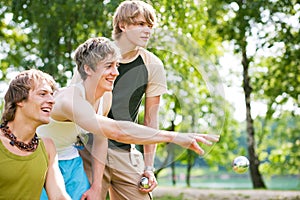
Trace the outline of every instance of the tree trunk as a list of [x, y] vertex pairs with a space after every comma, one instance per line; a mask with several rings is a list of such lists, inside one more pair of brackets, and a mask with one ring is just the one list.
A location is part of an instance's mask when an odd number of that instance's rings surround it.
[[192, 154], [190, 150], [186, 150], [188, 151], [187, 162], [187, 170], [186, 181], [187, 187], [190, 187], [190, 176], [193, 163], [192, 162], [193, 158], [192, 160]]
[[252, 89], [250, 85], [250, 78], [248, 73], [249, 69], [249, 63], [246, 52], [246, 50], [244, 47], [243, 52], [242, 64], [243, 66], [243, 86], [245, 98], [246, 108], [246, 113], [247, 133], [248, 135], [247, 140], [248, 146], [248, 150], [250, 165], [250, 173], [252, 181], [253, 188], [257, 189], [258, 188], [266, 188], [261, 175], [259, 171], [259, 161], [257, 156], [255, 152], [255, 133], [253, 125], [253, 120], [251, 114], [251, 97]]
[[172, 178], [172, 185], [175, 186], [176, 184], [176, 177], [175, 166], [175, 162], [172, 162], [171, 164]]

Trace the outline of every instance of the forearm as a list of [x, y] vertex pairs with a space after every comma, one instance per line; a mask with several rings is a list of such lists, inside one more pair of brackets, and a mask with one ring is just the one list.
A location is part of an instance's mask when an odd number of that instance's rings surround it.
[[156, 149], [157, 145], [155, 144], [151, 144], [149, 145], [144, 145], [144, 160], [145, 166], [153, 167], [154, 163], [155, 156], [156, 152]]
[[92, 167], [93, 175], [92, 180], [93, 178], [91, 188], [93, 188], [97, 191], [101, 191], [102, 185], [103, 174], [105, 169], [105, 164], [104, 164], [100, 162], [99, 161], [99, 160], [95, 158], [95, 159], [92, 160]]
[[219, 140], [219, 136], [215, 135], [202, 134], [188, 133], [183, 133], [179, 134], [178, 132], [170, 131], [158, 130], [137, 124], [132, 122], [124, 121], [119, 121], [113, 120], [99, 115], [95, 117], [98, 123], [88, 123], [89, 126], [79, 124], [82, 128], [88, 131], [97, 135], [101, 135], [114, 140], [125, 143], [138, 144], [152, 144], [164, 142], [170, 142], [192, 150], [199, 154], [203, 154], [204, 152], [196, 142], [201, 142], [204, 144], [209, 145], [213, 144], [209, 141], [216, 142]]
[[102, 183], [103, 173], [105, 169], [105, 165], [107, 153], [108, 143], [107, 144], [107, 139], [100, 135], [95, 135], [94, 137], [92, 149], [91, 155], [92, 153], [92, 186], [93, 188], [98, 189], [102, 187]]
[[177, 135], [179, 133], [175, 132], [171, 132], [162, 130], [159, 130], [134, 123], [125, 121], [116, 121], [116, 126], [114, 131], [115, 135], [113, 136], [115, 140], [121, 142], [125, 143], [140, 144], [154, 144], [164, 142], [172, 142]]
[[[159, 117], [158, 115], [159, 111], [159, 108], [160, 96], [158, 96], [156, 97], [146, 98], [145, 108], [144, 123], [145, 126], [150, 127], [156, 129], [158, 129], [159, 125], [158, 121]], [[149, 168], [147, 167], [153, 168], [156, 151], [157, 144], [151, 144], [147, 145], [144, 145], [144, 159], [145, 167]]]

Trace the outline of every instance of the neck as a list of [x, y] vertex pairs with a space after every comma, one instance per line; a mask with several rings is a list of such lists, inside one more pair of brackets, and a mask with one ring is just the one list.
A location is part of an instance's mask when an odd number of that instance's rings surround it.
[[14, 121], [8, 122], [7, 126], [8, 126], [11, 132], [17, 137], [18, 141], [20, 141], [26, 143], [30, 142], [34, 136], [36, 131], [37, 126], [33, 126], [32, 124], [24, 122], [25, 121], [19, 121], [18, 119], [14, 119]]
[[102, 91], [96, 88], [98, 87], [94, 85], [96, 84], [94, 83], [93, 83], [87, 79], [83, 82], [83, 83], [85, 90], [85, 97], [88, 102], [93, 105], [95, 105], [102, 96], [103, 96], [104, 92], [105, 91]]
[[116, 44], [119, 48], [121, 52], [123, 60], [124, 59], [129, 59], [135, 56], [139, 48], [139, 47], [133, 44], [125, 38], [122, 35], [116, 42]]

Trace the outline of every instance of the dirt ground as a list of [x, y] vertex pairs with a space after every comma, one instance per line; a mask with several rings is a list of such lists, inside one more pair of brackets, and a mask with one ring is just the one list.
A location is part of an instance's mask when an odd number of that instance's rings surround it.
[[300, 191], [289, 191], [267, 190], [232, 190], [206, 189], [208, 190], [202, 189], [181, 188], [179, 187], [157, 187], [153, 192], [153, 197], [164, 197], [162, 196], [176, 197], [180, 196], [182, 200], [300, 200]]

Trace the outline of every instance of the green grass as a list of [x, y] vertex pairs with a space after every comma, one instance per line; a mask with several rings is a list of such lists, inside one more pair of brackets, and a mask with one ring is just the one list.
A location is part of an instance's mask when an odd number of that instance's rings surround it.
[[[252, 182], [249, 173], [241, 174], [237, 174], [232, 172], [220, 171], [212, 171], [201, 169], [196, 171], [192, 170], [191, 185], [192, 188], [198, 188], [203, 189], [207, 188], [214, 189], [252, 189]], [[279, 190], [300, 190], [300, 175], [296, 176], [279, 176], [263, 177], [264, 181], [268, 189]], [[158, 182], [160, 186], [172, 186], [171, 171], [170, 169], [165, 169], [158, 175]], [[186, 187], [185, 170], [178, 168], [176, 168], [176, 186], [182, 187]]]
[[163, 197], [155, 197], [155, 200], [182, 200], [183, 198], [183, 194], [180, 194], [180, 195], [176, 197], [167, 195]]

